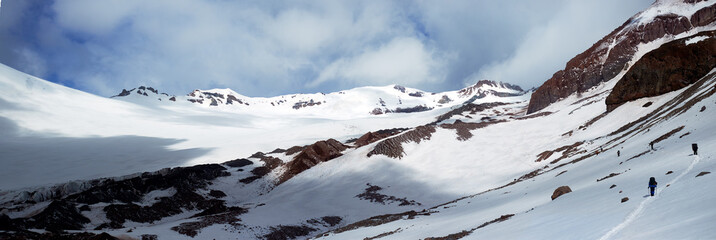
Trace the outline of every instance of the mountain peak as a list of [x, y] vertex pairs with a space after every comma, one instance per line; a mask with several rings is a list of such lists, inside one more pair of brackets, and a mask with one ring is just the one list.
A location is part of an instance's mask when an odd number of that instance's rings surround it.
[[702, 32], [716, 29], [713, 23], [716, 21], [716, 5], [711, 1], [689, 0], [670, 0], [668, 1], [657, 1], [647, 9], [633, 16], [622, 25], [603, 38], [588, 49], [574, 57], [566, 64], [565, 69], [558, 71], [532, 94], [528, 109], [528, 113], [536, 112], [574, 93], [581, 93], [604, 82], [610, 81], [629, 68], [637, 58], [665, 43], [677, 38], [689, 36]]

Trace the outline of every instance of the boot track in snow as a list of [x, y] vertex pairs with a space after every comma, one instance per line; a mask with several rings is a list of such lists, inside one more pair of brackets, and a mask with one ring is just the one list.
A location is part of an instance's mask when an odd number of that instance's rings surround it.
[[[630, 224], [637, 218], [641, 215], [645, 207], [660, 196], [666, 188], [664, 187], [664, 189], [656, 193], [654, 197], [650, 197], [642, 201], [639, 206], [624, 219], [625, 220], [613, 228], [598, 240], [606, 240], [612, 237], [624, 228]], [[697, 154], [689, 167], [678, 176], [665, 185], [664, 186], [671, 185], [690, 172], [696, 164], [700, 161], [700, 158]]]

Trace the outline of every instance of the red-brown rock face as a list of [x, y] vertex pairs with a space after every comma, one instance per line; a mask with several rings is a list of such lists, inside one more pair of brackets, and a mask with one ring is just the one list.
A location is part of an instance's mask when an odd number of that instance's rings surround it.
[[[609, 112], [625, 102], [645, 97], [656, 96], [685, 87], [690, 84], [695, 82], [710, 72], [716, 65], [716, 30], [699, 34], [694, 37], [686, 38], [670, 42], [653, 51], [648, 53], [635, 63], [633, 67], [621, 78], [605, 101]], [[688, 45], [686, 43], [689, 39], [708, 38]]]
[[294, 159], [286, 164], [286, 169], [279, 179], [280, 182], [284, 182], [296, 175], [322, 162], [325, 162], [343, 155], [340, 153], [349, 147], [334, 139], [329, 139], [324, 141], [319, 141], [307, 147], [300, 153], [293, 158]]
[[[555, 102], [572, 94], [586, 91], [602, 82], [612, 79], [624, 69], [628, 67], [627, 62], [632, 59], [637, 50], [637, 46], [642, 43], [647, 43], [666, 36], [679, 34], [700, 26], [704, 26], [713, 23], [716, 19], [716, 3], [698, 11], [689, 18], [673, 14], [667, 14], [658, 16], [648, 23], [644, 24], [637, 24], [638, 19], [632, 17], [621, 26], [606, 36], [584, 52], [576, 56], [568, 62], [564, 70], [558, 71], [532, 94], [527, 113], [532, 113], [540, 110]], [[694, 3], [694, 0], [685, 0], [686, 3]]]

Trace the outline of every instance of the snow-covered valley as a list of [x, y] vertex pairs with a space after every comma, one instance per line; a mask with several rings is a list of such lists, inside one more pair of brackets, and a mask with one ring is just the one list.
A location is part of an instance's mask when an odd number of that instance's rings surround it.
[[[534, 91], [486, 80], [456, 91], [432, 93], [396, 85], [357, 88], [333, 93], [300, 94], [263, 98], [246, 97], [230, 89], [195, 90], [185, 95], [169, 95], [148, 86], [122, 90], [120, 94], [108, 99], [48, 82], [0, 64], [0, 191], [0, 238], [50, 239], [60, 236], [80, 239], [96, 236], [136, 239], [716, 239], [715, 177], [716, 163], [716, 67], [716, 23], [712, 22], [636, 45], [616, 75], [584, 90], [575, 92], [528, 114]], [[715, 9], [713, 1], [672, 4], [658, 2], [623, 25], [608, 45], [598, 45], [594, 53], [604, 67], [612, 49], [630, 33], [643, 30], [646, 24], [672, 13], [689, 19], [703, 8]], [[610, 105], [608, 99], [641, 92], [639, 77], [650, 77], [638, 70], [678, 82], [656, 83], [646, 89], [683, 84], [676, 90], [645, 94]], [[649, 68], [664, 58], [687, 66], [672, 72]], [[704, 73], [703, 62], [689, 65], [687, 51], [712, 55]], [[655, 196], [649, 196], [647, 185], [650, 176], [659, 181]], [[698, 73], [697, 79], [689, 79], [682, 72]], [[631, 77], [636, 79], [632, 85], [623, 86]]]

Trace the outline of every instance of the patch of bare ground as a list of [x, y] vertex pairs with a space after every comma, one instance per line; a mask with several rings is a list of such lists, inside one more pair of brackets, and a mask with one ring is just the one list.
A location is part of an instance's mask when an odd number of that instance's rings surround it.
[[567, 172], [567, 170], [565, 170], [555, 175], [555, 177], [559, 176]]
[[697, 175], [695, 176], [698, 177], [703, 176], [709, 174], [710, 174], [710, 172], [704, 171], [705, 172], [701, 172]]
[[553, 164], [558, 162], [566, 158], [568, 158], [578, 154], [585, 153], [587, 150], [580, 150], [579, 147], [584, 144], [584, 140], [579, 142], [576, 142], [571, 145], [567, 145], [551, 150], [545, 151], [537, 155], [535, 162], [540, 162], [544, 160], [548, 159], [555, 153], [561, 152], [562, 155], [551, 162]]
[[304, 150], [307, 146], [294, 146], [286, 150], [285, 155], [291, 155], [295, 154]]
[[679, 138], [682, 138], [688, 135], [690, 135], [691, 132], [687, 132], [679, 136]]
[[398, 228], [398, 229], [389, 232], [385, 232], [372, 237], [368, 237], [363, 239], [364, 240], [372, 240], [381, 238], [386, 237], [391, 235], [402, 231], [402, 228]]
[[334, 139], [329, 139], [324, 141], [320, 141], [308, 146], [285, 165], [285, 170], [279, 178], [279, 184], [284, 182], [306, 170], [307, 170], [320, 163], [328, 161], [341, 156], [343, 151], [349, 148], [349, 147]]
[[484, 111], [498, 106], [506, 105], [509, 103], [496, 102], [491, 103], [487, 103], [477, 104], [469, 103], [457, 108], [437, 117], [436, 121], [430, 124], [436, 124], [445, 120], [449, 119], [455, 115], [459, 115], [465, 112], [469, 112], [469, 114], [474, 114], [478, 112]]
[[638, 158], [650, 152], [650, 150], [647, 150], [631, 157], [624, 162], [626, 162], [630, 161], [630, 160]]
[[[608, 92], [609, 91], [604, 91], [589, 97], [583, 98], [571, 104], [572, 105], [577, 105], [587, 101], [590, 101], [590, 103], [581, 106], [585, 106], [592, 103], [593, 102], [595, 98], [600, 97], [607, 94]], [[598, 99], [600, 100], [596, 100], [596, 101], [600, 101], [604, 99]]]
[[622, 173], [610, 173], [610, 174], [606, 176], [596, 180], [598, 182], [602, 181], [604, 180], [618, 175]]
[[484, 223], [476, 227], [469, 230], [464, 230], [460, 232], [441, 237], [429, 237], [424, 239], [427, 240], [454, 240], [462, 238], [471, 234], [475, 231], [481, 228], [483, 228], [489, 225], [496, 223], [502, 222], [510, 219], [510, 218], [514, 216], [514, 214], [507, 214], [499, 217], [493, 220]]
[[683, 129], [685, 126], [683, 126], [683, 125], [679, 127], [674, 129], [667, 133], [650, 142], [651, 145], [655, 144], [667, 139]]
[[284, 240], [295, 239], [295, 238], [309, 235], [310, 233], [318, 230], [318, 229], [303, 225], [298, 226], [290, 225], [277, 225], [279, 226], [270, 227], [269, 229], [270, 233], [266, 234], [267, 235], [262, 236], [262, 239], [269, 240]]
[[315, 237], [320, 237], [327, 236], [331, 233], [340, 233], [349, 231], [361, 228], [368, 227], [376, 226], [399, 220], [404, 219], [413, 219], [417, 216], [429, 216], [432, 212], [423, 210], [422, 212], [410, 211], [394, 214], [387, 214], [370, 217], [370, 218], [358, 221], [325, 233], [320, 234]]
[[395, 202], [399, 202], [399, 206], [420, 205], [422, 204], [413, 200], [407, 200], [407, 198], [399, 198], [394, 196], [390, 196], [383, 194], [377, 192], [384, 188], [368, 183], [366, 185], [368, 186], [363, 193], [354, 196], [362, 200], [367, 200], [385, 205], [386, 204], [390, 204]]
[[596, 122], [607, 115], [609, 114], [606, 112], [603, 113], [591, 119], [584, 124], [579, 127], [578, 129], [581, 130], [585, 130], [594, 123]]
[[341, 223], [342, 219], [341, 217], [337, 216], [323, 216], [325, 217], [310, 219], [305, 222], [314, 226], [333, 227]]
[[[593, 100], [584, 104], [569, 112], [568, 115], [570, 115], [579, 110], [583, 107], [588, 106], [595, 103], [598, 103], [604, 100], [602, 99], [596, 99], [598, 100]], [[577, 102], [583, 102], [581, 101], [586, 99], [584, 99], [581, 100]], [[577, 104], [575, 103], [576, 104], [571, 104], [573, 105]], [[592, 97], [594, 97], [593, 95]]]
[[425, 125], [423, 126], [419, 126], [409, 131], [403, 133], [397, 136], [393, 137], [383, 140], [376, 145], [367, 155], [369, 157], [376, 154], [383, 155], [393, 158], [402, 158], [404, 155], [404, 150], [402, 146], [403, 143], [415, 142], [418, 143], [425, 140], [429, 140], [433, 133], [436, 131], [434, 126]]
[[515, 118], [515, 119], [520, 120], [525, 120], [540, 117], [551, 115], [553, 112], [544, 111], [546, 112], [542, 112], [525, 116]]
[[356, 148], [358, 148], [369, 144], [380, 140], [385, 138], [393, 136], [402, 132], [408, 130], [408, 128], [395, 128], [391, 129], [385, 129], [374, 132], [369, 132], [356, 139], [355, 144], [354, 144]]
[[242, 167], [253, 164], [253, 162], [247, 159], [243, 159], [243, 158], [241, 159], [237, 159], [225, 162], [223, 164], [229, 167], [239, 168]]
[[506, 120], [500, 120], [487, 122], [469, 123], [463, 122], [457, 119], [454, 123], [450, 124], [441, 124], [440, 127], [447, 129], [453, 129], [457, 131], [457, 140], [461, 141], [465, 141], [471, 138], [474, 135], [470, 131], [475, 129], [487, 127], [487, 126], [508, 121]]
[[246, 210], [238, 207], [231, 207], [225, 212], [220, 213], [211, 215], [203, 216], [198, 219], [199, 221], [181, 223], [180, 225], [172, 227], [171, 230], [178, 232], [178, 233], [192, 237], [194, 237], [204, 228], [216, 224], [228, 224], [238, 228], [243, 225], [238, 222], [242, 221], [236, 217], [247, 212]]

